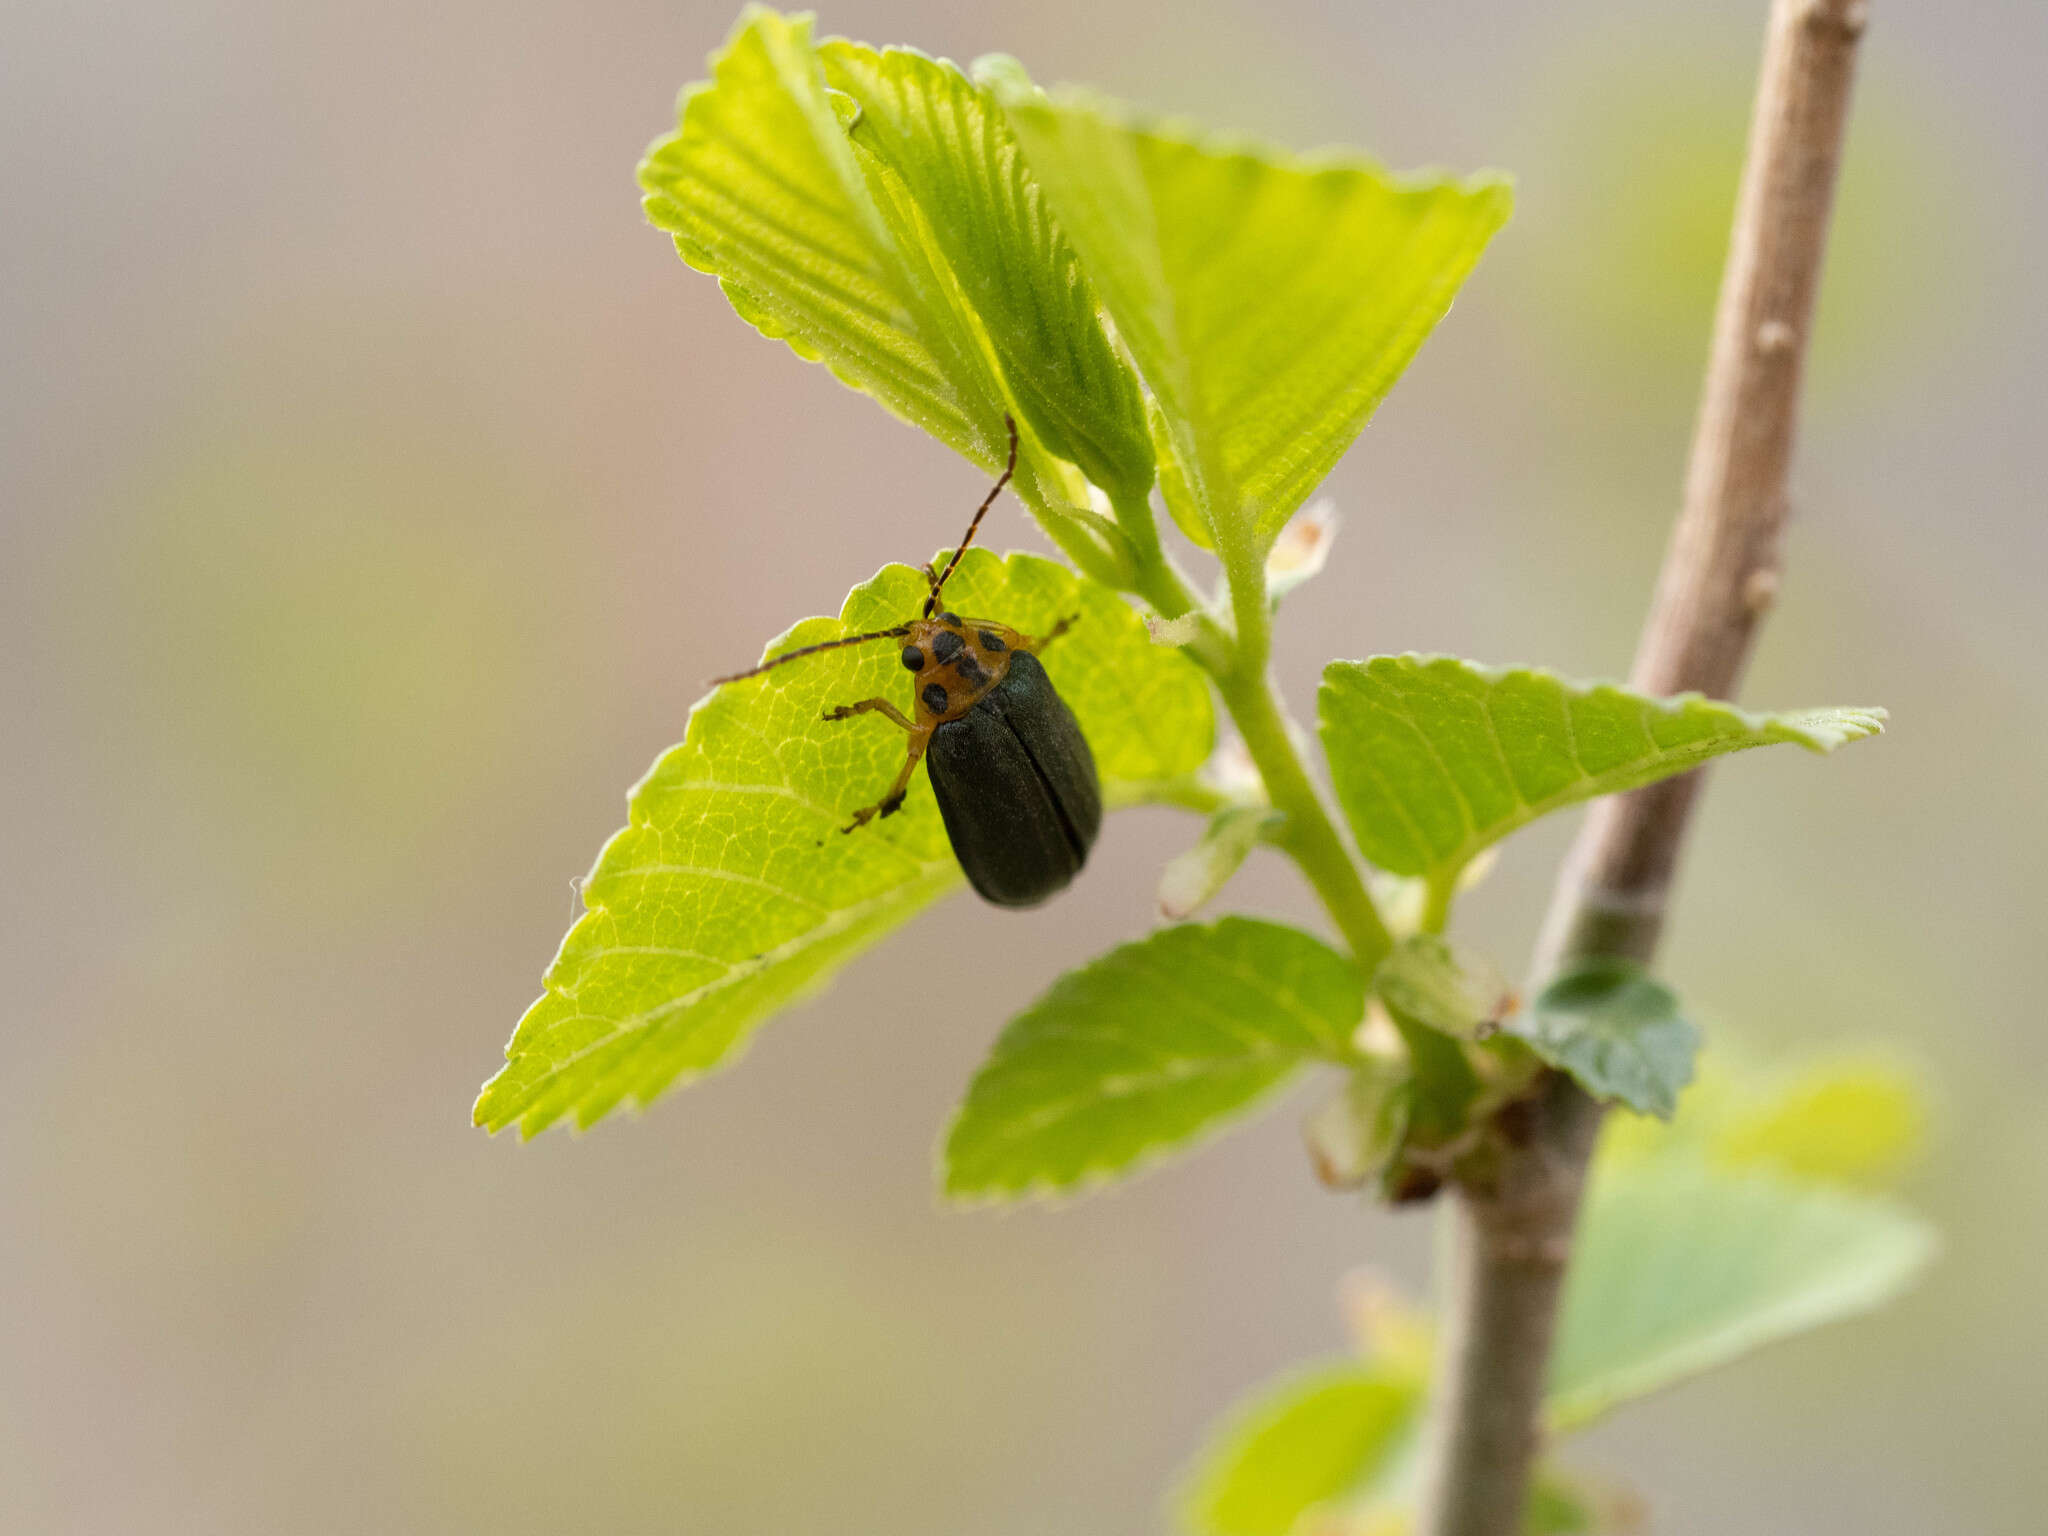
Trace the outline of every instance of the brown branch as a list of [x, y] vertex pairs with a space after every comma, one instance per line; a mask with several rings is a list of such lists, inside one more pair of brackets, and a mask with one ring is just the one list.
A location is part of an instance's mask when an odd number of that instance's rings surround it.
[[[1865, 0], [1774, 0], [1741, 186], [1680, 514], [1630, 676], [1639, 690], [1733, 696], [1775, 589], [1802, 368], [1814, 306], [1858, 40], [1867, 20]], [[1586, 1167], [1599, 1128], [1600, 1108], [1568, 1079], [1557, 1074], [1520, 1125], [1496, 1182], [1458, 1190], [1437, 1391], [1425, 1437], [1420, 1536], [1519, 1536], [1554, 1325]], [[1589, 954], [1652, 958], [1700, 774], [1694, 773], [1594, 805], [1562, 872], [1531, 970], [1541, 980]]]

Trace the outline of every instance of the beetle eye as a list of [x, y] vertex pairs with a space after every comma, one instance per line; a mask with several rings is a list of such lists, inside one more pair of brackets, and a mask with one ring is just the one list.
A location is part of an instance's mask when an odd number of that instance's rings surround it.
[[922, 670], [925, 664], [925, 658], [922, 651], [915, 645], [906, 645], [901, 652], [901, 663], [905, 668], [914, 672]]
[[939, 616], [942, 623], [957, 630], [962, 627], [962, 621], [957, 614], [950, 612], [942, 612]]

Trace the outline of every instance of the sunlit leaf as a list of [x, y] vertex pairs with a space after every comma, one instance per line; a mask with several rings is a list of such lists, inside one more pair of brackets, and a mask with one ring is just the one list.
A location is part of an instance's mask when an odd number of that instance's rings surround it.
[[1587, 1197], [1567, 1285], [1546, 1417], [1558, 1429], [1580, 1425], [1612, 1406], [1737, 1358], [1759, 1346], [1878, 1306], [1907, 1287], [1934, 1254], [1935, 1239], [1923, 1221], [1891, 1203], [1763, 1173], [1715, 1171], [1694, 1158], [1676, 1155], [1598, 1169]]
[[1616, 1166], [1675, 1153], [1693, 1157], [1723, 1169], [1763, 1169], [1806, 1182], [1833, 1184], [1852, 1190], [1888, 1189], [1921, 1149], [1930, 1112], [1918, 1070], [1883, 1052], [1830, 1052], [1781, 1067], [1748, 1062], [1723, 1042], [1702, 1056], [1697, 1080], [1687, 1089], [1675, 1118], [1668, 1125], [1637, 1117], [1611, 1117], [1601, 1131], [1600, 1166]]
[[861, 110], [849, 134], [873, 176], [899, 181], [917, 218], [898, 238], [927, 245], [988, 338], [1010, 397], [1049, 451], [1072, 462], [1104, 488], [1142, 495], [1154, 477], [1153, 460], [1138, 383], [1101, 326], [1095, 294], [1027, 171], [1000, 106], [952, 65], [903, 48], [877, 50], [834, 39], [818, 49], [828, 85], [851, 96]]
[[1243, 1112], [1308, 1060], [1344, 1060], [1364, 1003], [1362, 979], [1349, 961], [1309, 934], [1274, 923], [1228, 917], [1213, 925], [1180, 925], [1119, 948], [1068, 974], [1006, 1028], [972, 1085], [945, 1142], [945, 1189], [956, 1199], [989, 1199], [1064, 1192], [1101, 1182], [1164, 1155]]
[[[908, 706], [908, 679], [891, 645], [873, 645], [826, 653], [716, 690], [693, 709], [683, 743], [665, 754], [629, 796], [629, 825], [608, 843], [582, 892], [587, 911], [572, 929], [508, 1049], [508, 1063], [478, 1099], [476, 1122], [493, 1130], [516, 1123], [530, 1135], [567, 1116], [585, 1127], [621, 1103], [645, 1104], [670, 1084], [721, 1065], [769, 1013], [821, 987], [844, 962], [961, 881], [922, 771], [900, 814], [842, 836], [850, 811], [877, 799], [904, 758], [903, 733], [877, 715], [826, 723], [825, 708], [878, 694]], [[1045, 652], [1045, 668], [1087, 735], [1106, 787], [1121, 804], [1144, 798], [1144, 786], [1193, 772], [1213, 745], [1213, 712], [1205, 679], [1183, 655], [1152, 644], [1137, 613], [1114, 594], [1040, 557], [969, 551], [946, 592], [957, 610], [1045, 634], [1061, 616], [1079, 615], [1075, 631]], [[892, 625], [918, 612], [928, 587], [920, 571], [893, 565], [849, 595], [838, 620], [805, 620], [770, 651]]]
[[711, 65], [713, 78], [682, 93], [676, 131], [653, 144], [639, 170], [646, 212], [690, 265], [714, 275], [740, 317], [986, 468], [1007, 454], [1006, 411], [1028, 423], [1016, 488], [1050, 534], [1083, 569], [1111, 575], [1119, 555], [1114, 535], [1071, 504], [1082, 494], [1050, 451], [1140, 490], [1151, 481], [1151, 452], [1134, 381], [1105, 336], [1084, 278], [1030, 186], [1000, 113], [952, 67], [900, 49], [886, 54], [847, 43], [813, 47], [810, 20], [751, 6]]
[[1000, 393], [984, 358], [911, 254], [902, 251], [871, 194], [833, 103], [811, 42], [811, 21], [752, 8], [711, 63], [713, 79], [683, 92], [676, 131], [652, 145], [639, 171], [649, 219], [672, 236], [686, 262], [718, 277], [742, 316], [940, 439], [985, 464], [996, 461], [1002, 441]]
[[1882, 709], [1827, 709], [1758, 715], [1693, 695], [1658, 700], [1607, 684], [1580, 684], [1534, 669], [1493, 669], [1448, 657], [1410, 654], [1329, 664], [1320, 694], [1321, 731], [1335, 787], [1366, 857], [1394, 873], [1446, 880], [1485, 847], [1538, 817], [1588, 799], [1654, 782], [1730, 752], [1789, 741], [1821, 753], [1883, 730]]
[[1397, 1456], [1411, 1432], [1421, 1396], [1421, 1383], [1407, 1374], [1352, 1360], [1305, 1369], [1267, 1386], [1233, 1413], [1200, 1455], [1182, 1497], [1182, 1522], [1200, 1536], [1291, 1536], [1304, 1515], [1329, 1502], [1357, 1495]]
[[[1335, 464], [1438, 320], [1512, 204], [1503, 178], [1396, 177], [1357, 157], [1303, 157], [1197, 142], [1164, 127], [1140, 125], [1125, 108], [1082, 92], [1039, 93], [1013, 59], [978, 61], [975, 74], [1001, 98], [1030, 167], [1163, 411], [1197, 526], [1256, 542], [1270, 540]], [[1170, 486], [1168, 507], [1184, 515]]]
[[1820, 1059], [1774, 1085], [1772, 1092], [1741, 1109], [1733, 1109], [1713, 1131], [1707, 1153], [1719, 1166], [1762, 1166], [1798, 1178], [1879, 1189], [1892, 1182], [1920, 1148], [1926, 1135], [1927, 1107], [1917, 1080], [1901, 1063], [1880, 1057]]
[[1699, 1030], [1680, 1014], [1675, 994], [1635, 965], [1622, 960], [1602, 959], [1580, 965], [1547, 986], [1526, 1013], [1513, 1020], [1508, 1027], [1548, 1063], [1570, 1073], [1595, 1098], [1620, 1101], [1639, 1112], [1669, 1119], [1676, 1109], [1679, 1093], [1692, 1078]]

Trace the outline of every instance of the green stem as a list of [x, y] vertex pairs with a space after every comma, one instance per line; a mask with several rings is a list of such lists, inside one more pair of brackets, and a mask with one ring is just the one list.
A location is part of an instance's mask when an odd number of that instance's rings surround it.
[[1424, 903], [1419, 921], [1420, 932], [1433, 935], [1441, 935], [1447, 925], [1451, 905], [1457, 890], [1461, 871], [1454, 870], [1447, 873], [1438, 873], [1428, 878], [1425, 885]]
[[[1331, 821], [1297, 751], [1290, 723], [1268, 676], [1270, 617], [1263, 556], [1247, 538], [1219, 550], [1231, 594], [1235, 634], [1227, 637], [1213, 619], [1205, 619], [1203, 636], [1186, 648], [1210, 673], [1263, 779], [1272, 805], [1287, 818], [1275, 841], [1299, 866], [1346, 940], [1358, 965], [1370, 976], [1393, 947], [1392, 937]], [[1149, 501], [1133, 498], [1116, 503], [1117, 518], [1132, 541], [1137, 565], [1136, 591], [1164, 618], [1174, 619], [1203, 608], [1199, 595], [1160, 547]]]
[[[1393, 939], [1363, 882], [1358, 867], [1341, 842], [1302, 763], [1287, 717], [1270, 681], [1271, 610], [1265, 572], [1265, 554], [1246, 529], [1226, 537], [1219, 528], [1217, 554], [1222, 561], [1231, 596], [1235, 631], [1233, 666], [1217, 678], [1220, 691], [1265, 782], [1273, 805], [1289, 818], [1280, 837], [1346, 939], [1360, 968], [1370, 977], [1393, 947]], [[1225, 526], [1242, 529], [1241, 519], [1229, 519]]]
[[1357, 867], [1341, 843], [1296, 750], [1284, 711], [1264, 673], [1247, 678], [1234, 672], [1216, 679], [1224, 700], [1265, 783], [1273, 806], [1288, 818], [1279, 833], [1279, 845], [1294, 858], [1344, 936], [1359, 967], [1369, 976], [1392, 949], [1393, 939], [1365, 887]]

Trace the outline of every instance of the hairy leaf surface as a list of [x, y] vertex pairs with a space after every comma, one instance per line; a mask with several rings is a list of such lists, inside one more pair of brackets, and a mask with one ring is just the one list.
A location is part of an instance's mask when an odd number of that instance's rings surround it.
[[[694, 708], [682, 744], [665, 754], [629, 796], [629, 825], [610, 840], [582, 890], [586, 908], [546, 975], [546, 991], [517, 1026], [504, 1068], [478, 1099], [476, 1122], [493, 1130], [516, 1123], [528, 1136], [567, 1116], [586, 1127], [622, 1102], [644, 1105], [669, 1085], [724, 1063], [768, 1014], [824, 985], [841, 964], [962, 880], [922, 771], [900, 814], [842, 835], [852, 809], [875, 802], [904, 758], [904, 733], [877, 715], [826, 723], [826, 708], [879, 694], [906, 708], [910, 684], [891, 644], [879, 643], [824, 654], [717, 689]], [[1147, 785], [1193, 772], [1213, 745], [1213, 713], [1206, 681], [1182, 655], [1152, 644], [1137, 613], [1114, 594], [1041, 557], [1018, 553], [1005, 559], [971, 549], [946, 590], [956, 610], [1044, 635], [1065, 615], [1081, 621], [1043, 656], [1047, 672], [1077, 717], [1116, 804], [1143, 800]], [[770, 653], [894, 624], [918, 613], [927, 589], [921, 572], [893, 565], [849, 595], [839, 619], [807, 619], [770, 647]]]
[[1546, 987], [1525, 1016], [1514, 1019], [1508, 1027], [1548, 1063], [1570, 1073], [1595, 1098], [1621, 1101], [1636, 1111], [1669, 1119], [1677, 1107], [1679, 1093], [1691, 1079], [1700, 1038], [1697, 1028], [1680, 1014], [1676, 995], [1637, 966], [1617, 959], [1599, 959], [1579, 966]]
[[1392, 873], [1447, 881], [1484, 848], [1543, 814], [1687, 771], [1719, 755], [1789, 741], [1821, 754], [1884, 729], [1882, 709], [1842, 708], [1755, 715], [1693, 694], [1659, 700], [1612, 685], [1571, 682], [1540, 669], [1490, 669], [1449, 657], [1408, 654], [1329, 664], [1320, 691], [1321, 730], [1334, 785], [1365, 856]]
[[1105, 1180], [1161, 1156], [1244, 1111], [1308, 1060], [1344, 1060], [1364, 1006], [1363, 980], [1348, 960], [1305, 932], [1270, 922], [1228, 917], [1213, 925], [1178, 925], [1112, 951], [1062, 979], [1006, 1028], [972, 1085], [950, 1131], [945, 1148], [945, 1188], [956, 1199], [990, 1199], [1069, 1191]]
[[1197, 142], [1166, 128], [1140, 124], [1126, 108], [1083, 92], [1040, 93], [1013, 59], [979, 60], [975, 74], [1000, 97], [1031, 168], [1164, 412], [1193, 511], [1185, 511], [1176, 485], [1167, 498], [1177, 517], [1195, 518], [1206, 532], [1269, 541], [1335, 464], [1438, 320], [1512, 206], [1505, 178], [1395, 177], [1359, 157], [1305, 157]]
[[[914, 220], [897, 231], [899, 240], [927, 247], [935, 267], [948, 273], [966, 310], [960, 323], [985, 333], [1010, 398], [1050, 452], [1070, 461], [1104, 488], [1141, 495], [1154, 479], [1153, 456], [1136, 378], [1111, 343], [1100, 321], [1094, 292], [1031, 178], [999, 105], [951, 64], [901, 47], [879, 50], [834, 39], [819, 47], [826, 80], [860, 107], [848, 134], [878, 187], [880, 205], [914, 210]], [[890, 195], [899, 186], [907, 200]]]

